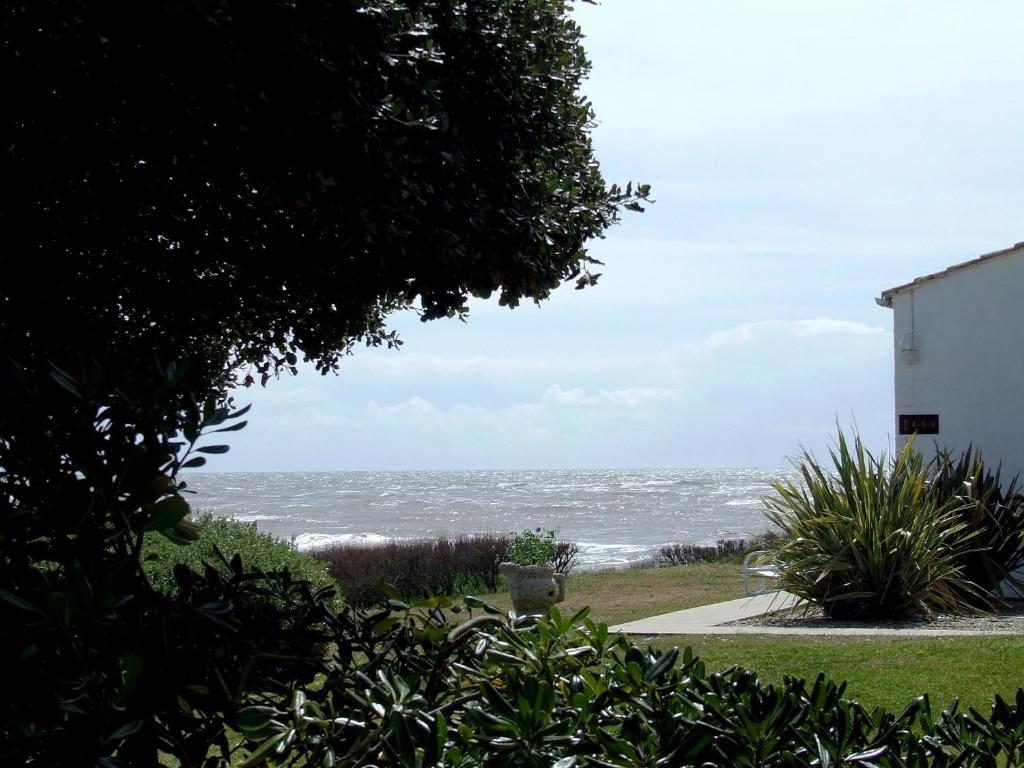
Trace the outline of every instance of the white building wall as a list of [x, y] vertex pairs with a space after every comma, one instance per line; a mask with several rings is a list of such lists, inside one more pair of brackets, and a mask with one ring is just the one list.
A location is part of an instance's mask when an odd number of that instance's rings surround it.
[[[987, 464], [1002, 462], [1004, 480], [1019, 472], [1024, 481], [1024, 247], [1006, 254], [986, 259], [910, 286], [893, 295], [895, 358], [895, 396], [897, 431], [900, 414], [938, 414], [939, 435], [919, 435], [914, 443], [923, 454], [930, 455], [936, 442], [958, 455], [970, 445], [981, 449]], [[896, 448], [902, 448], [907, 438], [900, 435]]]

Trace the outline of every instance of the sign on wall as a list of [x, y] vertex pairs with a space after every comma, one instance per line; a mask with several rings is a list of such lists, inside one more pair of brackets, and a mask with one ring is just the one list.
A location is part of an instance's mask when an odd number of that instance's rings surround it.
[[914, 414], [912, 415], [902, 414], [898, 416], [898, 431], [900, 435], [925, 434], [939, 434], [939, 416], [936, 414]]

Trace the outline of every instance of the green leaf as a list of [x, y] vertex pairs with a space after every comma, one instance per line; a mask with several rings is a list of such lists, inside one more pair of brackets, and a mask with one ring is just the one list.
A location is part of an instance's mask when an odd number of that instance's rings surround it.
[[863, 762], [872, 761], [884, 755], [888, 750], [887, 746], [883, 746], [876, 748], [849, 755], [843, 758], [845, 762]]
[[73, 378], [58, 367], [54, 366], [50, 374], [52, 378], [56, 383], [75, 397], [80, 400], [85, 399], [78, 387]]
[[385, 634], [394, 626], [402, 622], [402, 618], [395, 616], [389, 616], [375, 623], [372, 628], [374, 635], [379, 636]]
[[231, 449], [226, 445], [213, 445], [211, 446], [204, 446], [196, 449], [198, 452], [208, 454], [222, 454], [226, 453]]
[[175, 544], [187, 545], [199, 540], [200, 530], [199, 526], [188, 520], [182, 520], [172, 528], [160, 529], [160, 533]]
[[247, 759], [240, 764], [238, 768], [253, 768], [266, 762], [269, 753], [276, 748], [279, 743], [287, 736], [287, 732], [281, 732], [266, 739], [254, 752], [249, 755]]
[[126, 653], [118, 658], [118, 665], [122, 680], [121, 689], [117, 696], [118, 703], [123, 704], [134, 694], [142, 677], [142, 658], [136, 653]]
[[669, 651], [665, 652], [656, 663], [652, 665], [644, 675], [644, 683], [652, 683], [662, 676], [673, 667], [679, 655], [679, 647], [672, 647]]
[[393, 600], [401, 600], [403, 597], [402, 593], [392, 584], [382, 583], [377, 586], [378, 591], [382, 593], [386, 597]]
[[144, 531], [156, 531], [173, 528], [189, 514], [190, 508], [184, 498], [179, 495], [175, 495], [164, 498], [154, 506], [154, 513], [145, 526]]
[[248, 706], [239, 710], [236, 722], [237, 727], [248, 739], [266, 736], [265, 732], [273, 720], [280, 715], [277, 709], [267, 706]]
[[4, 590], [0, 590], [0, 598], [17, 607], [40, 615], [45, 616], [45, 612], [28, 602], [10, 592]]
[[112, 734], [106, 739], [106, 743], [119, 741], [139, 731], [143, 726], [143, 720], [139, 719], [130, 722], [120, 728]]
[[465, 596], [464, 601], [465, 605], [470, 608], [478, 608], [483, 609], [486, 613], [494, 615], [504, 615], [504, 611], [485, 601], [474, 596]]
[[202, 422], [205, 424], [210, 424], [216, 419], [219, 409], [217, 407], [215, 398], [211, 397], [204, 402], [202, 410]]
[[210, 434], [220, 432], [231, 432], [238, 431], [246, 427], [248, 422], [246, 421], [242, 421], [235, 424], [210, 431]]
[[230, 413], [226, 418], [226, 420], [236, 419], [246, 414], [251, 408], [252, 404], [251, 403], [237, 410]]

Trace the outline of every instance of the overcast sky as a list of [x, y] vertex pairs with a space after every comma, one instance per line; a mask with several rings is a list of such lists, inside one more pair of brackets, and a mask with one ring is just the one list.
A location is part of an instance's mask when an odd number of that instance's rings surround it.
[[358, 350], [336, 378], [308, 372], [239, 393], [238, 401], [253, 403], [249, 428], [232, 436], [232, 452], [211, 460], [214, 471], [644, 467], [778, 467], [802, 446], [822, 452], [839, 424], [855, 423], [872, 447], [885, 448], [893, 434], [892, 316], [872, 300], [884, 289], [1024, 239], [1021, 73], [1024, 69], [1024, 6], [1017, 1], [737, 2], [730, 0], [609, 0], [577, 10], [594, 70], [586, 90], [598, 115], [595, 148], [608, 182], [650, 182], [657, 204], [641, 215], [630, 215], [591, 250], [606, 266], [596, 289], [560, 289], [550, 301], [509, 311], [493, 303], [475, 302], [469, 323], [394, 318], [406, 344], [401, 351]]

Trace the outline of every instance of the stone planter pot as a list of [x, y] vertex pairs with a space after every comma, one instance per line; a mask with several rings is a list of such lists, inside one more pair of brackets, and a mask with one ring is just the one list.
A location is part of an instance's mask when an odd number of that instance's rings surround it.
[[551, 565], [533, 565], [525, 566], [507, 562], [499, 564], [500, 571], [506, 578], [515, 613], [520, 615], [546, 614], [551, 606], [564, 600], [565, 592], [565, 573], [555, 573]]

